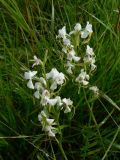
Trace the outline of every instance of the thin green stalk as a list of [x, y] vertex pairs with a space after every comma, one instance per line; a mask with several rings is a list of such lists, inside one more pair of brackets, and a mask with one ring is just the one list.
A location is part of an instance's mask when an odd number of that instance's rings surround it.
[[50, 143], [50, 144], [52, 152], [54, 159], [55, 160], [56, 160], [56, 159], [54, 151], [51, 140], [49, 137]]
[[69, 160], [68, 159], [63, 149], [62, 144], [57, 140], [59, 139], [55, 138], [57, 143], [58, 143], [58, 145], [64, 158], [65, 160]]
[[96, 120], [91, 108], [86, 96], [85, 90], [84, 89], [84, 94], [86, 101], [87, 104], [89, 109], [94, 122], [98, 133], [99, 135], [99, 137], [102, 143], [104, 151], [105, 151], [104, 143], [103, 143], [101, 135], [99, 129], [99, 127]]
[[113, 138], [113, 139], [105, 153], [102, 159], [103, 160], [105, 159], [113, 144], [117, 137], [120, 130], [119, 126], [118, 128]]

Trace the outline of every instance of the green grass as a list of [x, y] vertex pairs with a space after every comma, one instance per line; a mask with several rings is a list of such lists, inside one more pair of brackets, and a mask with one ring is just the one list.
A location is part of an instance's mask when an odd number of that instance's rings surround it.
[[[47, 55], [46, 71], [50, 71], [51, 67], [55, 66], [62, 71], [63, 67], [62, 61], [60, 61], [59, 54], [60, 49], [55, 38], [59, 28], [66, 24], [68, 32], [72, 29], [76, 22], [80, 22], [84, 26], [88, 20], [93, 24], [94, 33], [91, 40], [90, 45], [93, 46], [97, 60], [97, 70], [92, 79], [92, 83], [98, 86], [102, 92], [108, 95], [108, 97], [102, 96], [98, 99], [94, 101], [89, 98], [89, 92], [82, 90], [80, 95], [77, 95], [77, 88], [69, 83], [68, 81], [67, 88], [63, 89], [63, 96], [72, 97], [78, 107], [72, 121], [66, 120], [66, 116], [60, 121], [68, 125], [68, 127], [64, 129], [61, 141], [65, 153], [68, 159], [79, 160], [102, 160], [119, 160], [120, 154], [120, 125], [120, 112], [118, 108], [120, 105], [120, 38], [120, 28], [116, 28], [118, 13], [112, 11], [120, 8], [120, 2], [117, 0], [74, 0], [54, 0], [56, 1], [48, 0], [0, 0], [0, 60], [0, 160], [10, 160], [29, 159], [33, 160], [58, 159], [62, 157], [60, 149], [56, 141], [47, 137], [42, 130], [37, 119], [37, 116], [40, 110], [39, 106], [39, 102], [34, 99], [30, 90], [26, 87], [26, 83], [23, 77], [25, 66], [30, 69], [30, 64], [29, 59], [32, 59], [33, 55], [36, 55], [42, 59]], [[50, 157], [46, 158], [47, 153]]]

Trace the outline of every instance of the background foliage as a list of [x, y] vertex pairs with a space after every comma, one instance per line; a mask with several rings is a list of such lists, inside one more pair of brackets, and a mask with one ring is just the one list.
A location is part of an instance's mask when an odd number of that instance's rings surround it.
[[47, 159], [61, 159], [61, 154], [56, 142], [48, 139], [41, 130], [37, 119], [37, 115], [39, 111], [39, 104], [32, 96], [32, 91], [26, 88], [26, 84], [23, 78], [24, 66], [30, 68], [29, 59], [32, 59], [33, 55], [36, 55], [42, 59], [47, 51], [47, 64], [46, 69], [48, 72], [53, 65], [62, 70], [63, 69], [59, 62], [59, 49], [55, 38], [59, 28], [66, 25], [69, 32], [76, 22], [80, 22], [84, 26], [88, 20], [93, 24], [93, 28], [94, 32], [92, 40], [90, 44], [94, 49], [97, 59], [97, 65], [98, 67], [92, 83], [96, 85], [113, 100], [100, 98], [99, 100], [93, 101], [90, 99], [86, 100], [85, 96], [89, 97], [89, 93], [84, 93], [76, 97], [76, 88], [68, 84], [69, 93], [67, 89], [64, 91], [64, 95], [69, 97], [74, 97], [77, 104], [79, 101], [79, 106], [74, 117], [68, 127], [64, 129], [62, 143], [65, 152], [69, 159], [93, 159], [91, 160], [107, 159], [118, 160], [120, 155], [120, 141], [119, 126], [120, 120], [119, 111], [114, 107], [113, 102], [120, 106], [120, 30], [119, 13], [115, 12], [120, 6], [119, 0], [70, 0], [19, 0], [0, 0], [0, 159], [3, 160], [34, 159], [42, 160], [46, 159], [44, 152], [48, 153], [51, 156]]

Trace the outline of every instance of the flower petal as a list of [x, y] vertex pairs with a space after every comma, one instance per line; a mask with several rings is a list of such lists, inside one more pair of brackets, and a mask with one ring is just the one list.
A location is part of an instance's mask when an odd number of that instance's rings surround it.
[[31, 89], [34, 89], [34, 86], [31, 79], [30, 79], [27, 84], [27, 87]]

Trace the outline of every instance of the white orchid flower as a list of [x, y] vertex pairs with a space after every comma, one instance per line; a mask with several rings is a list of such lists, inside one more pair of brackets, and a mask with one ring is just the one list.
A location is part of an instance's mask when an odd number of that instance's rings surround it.
[[81, 69], [81, 72], [78, 76], [75, 81], [83, 85], [84, 86], [88, 85], [89, 81], [89, 77], [90, 78], [88, 74], [87, 75], [86, 71], [83, 70], [85, 69]]
[[34, 86], [32, 80], [29, 80], [27, 84], [27, 87], [31, 89], [34, 89]]
[[47, 132], [48, 132], [48, 136], [53, 137], [55, 137], [55, 131], [54, 133], [55, 127], [49, 126], [50, 125], [44, 127], [46, 128], [42, 129]]
[[71, 112], [70, 106], [69, 108], [67, 105], [64, 111], [64, 113], [68, 113]]
[[36, 82], [34, 88], [35, 89], [36, 89], [35, 93], [34, 94], [35, 98], [39, 99], [40, 97], [40, 92], [41, 94], [44, 90], [44, 88], [40, 82]]
[[29, 72], [25, 72], [24, 76], [26, 80], [29, 80], [33, 78], [37, 73], [37, 71], [27, 71]]
[[92, 26], [88, 21], [87, 24], [84, 30], [82, 31], [81, 32], [81, 38], [85, 39], [86, 38], [93, 32], [92, 27]]
[[94, 56], [93, 48], [92, 48], [88, 45], [87, 44], [86, 53], [87, 55]]
[[45, 79], [46, 78], [40, 77], [40, 79], [39, 79], [41, 83], [45, 86], [47, 85], [47, 83]]
[[74, 55], [76, 54], [74, 49], [72, 48], [67, 54], [67, 59], [70, 61], [75, 60], [73, 61], [78, 62], [80, 59], [80, 57]]
[[[50, 98], [50, 94], [48, 90], [44, 90], [42, 93], [41, 98], [41, 104], [44, 106], [48, 105], [53, 106], [55, 106], [57, 104], [58, 100], [59, 99], [54, 98]], [[37, 93], [36, 92], [36, 94], [37, 94]]]
[[63, 103], [60, 96], [56, 96], [55, 98], [57, 101], [56, 105], [57, 103], [57, 106], [61, 107], [63, 104]]
[[43, 109], [41, 112], [41, 113], [38, 114], [38, 120], [41, 121], [42, 121], [43, 116], [44, 117], [47, 118], [47, 115]]
[[96, 65], [92, 63], [90, 66], [91, 66], [91, 71], [93, 71], [98, 67]]
[[52, 126], [57, 124], [53, 121], [55, 120], [53, 119], [48, 118], [48, 117], [44, 110], [42, 111], [41, 112], [38, 116], [38, 120], [40, 121], [42, 125], [42, 129], [49, 134], [48, 135], [48, 136], [55, 137], [55, 132], [56, 134], [55, 130], [55, 127]]
[[41, 98], [41, 103], [44, 107], [45, 106], [47, 105], [50, 98], [50, 94], [48, 90], [44, 90], [42, 93]]
[[54, 99], [48, 99], [48, 102], [47, 103], [51, 106], [55, 106], [57, 102], [57, 99], [53, 98]]
[[84, 63], [88, 63], [91, 67], [91, 71], [95, 70], [97, 66], [95, 64], [95, 55], [93, 51], [93, 47], [92, 49], [89, 45], [87, 45], [86, 52], [86, 54], [84, 58], [83, 57]]
[[40, 94], [39, 90], [38, 90], [34, 92], [34, 97], [38, 99], [40, 98]]
[[[48, 136], [53, 137], [55, 137], [55, 133], [51, 130], [50, 131], [49, 129]], [[52, 127], [52, 129], [56, 129], [54, 128]]]
[[62, 98], [62, 101], [65, 106], [64, 114], [65, 113], [71, 112], [71, 108], [68, 106], [72, 106], [73, 105], [73, 101], [71, 101], [69, 97], [69, 99], [64, 98], [63, 100]]
[[65, 39], [67, 34], [66, 31], [66, 27], [64, 26], [63, 28], [58, 30], [58, 37], [61, 38]]
[[37, 57], [35, 54], [33, 58], [35, 59], [31, 60], [32, 61], [35, 63], [32, 65], [32, 69], [35, 65], [41, 65], [42, 63], [42, 61], [38, 58]]
[[85, 55], [84, 59], [83, 57], [84, 63], [94, 64], [95, 62], [95, 57], [89, 56], [90, 55]]
[[71, 44], [70, 40], [68, 38], [64, 38], [63, 40], [63, 44], [66, 46], [70, 46]]
[[53, 68], [50, 72], [46, 74], [46, 79], [51, 79], [52, 78], [53, 80], [56, 76], [56, 75], [60, 74], [59, 73], [56, 68]]
[[64, 83], [65, 77], [63, 73], [61, 72], [59, 73], [56, 68], [53, 68], [50, 72], [46, 74], [46, 79], [52, 79], [52, 83], [50, 87], [51, 90], [55, 90], [57, 87], [57, 85], [62, 85]]
[[76, 24], [74, 28], [75, 31], [80, 31], [82, 28], [80, 23], [76, 23]]
[[97, 86], [91, 86], [93, 87], [89, 87], [89, 90], [93, 91], [93, 92], [97, 97], [99, 94], [99, 90]]
[[54, 119], [47, 118], [46, 121], [48, 125], [55, 125]]
[[72, 31], [68, 34], [71, 35], [81, 31], [82, 28], [80, 23], [76, 23], [76, 24], [73, 31]]
[[76, 67], [69, 61], [68, 60], [66, 65], [67, 69], [67, 73], [72, 74], [73, 74], [72, 68], [73, 69]]
[[27, 84], [27, 87], [31, 89], [34, 89], [34, 86], [32, 81], [33, 77], [37, 74], [37, 71], [27, 71], [29, 72], [25, 72], [24, 77], [26, 80], [29, 80]]

